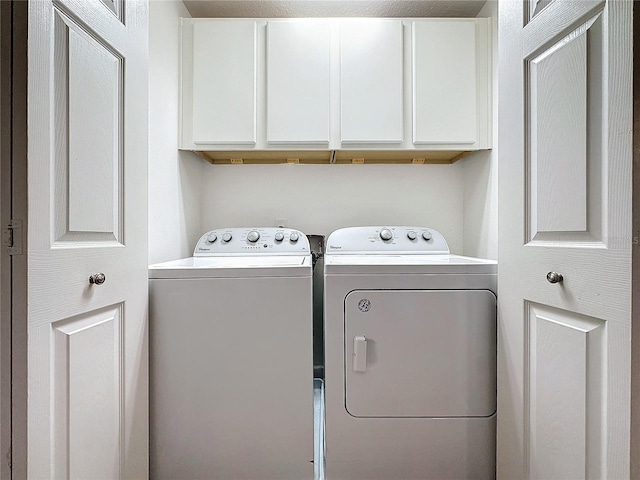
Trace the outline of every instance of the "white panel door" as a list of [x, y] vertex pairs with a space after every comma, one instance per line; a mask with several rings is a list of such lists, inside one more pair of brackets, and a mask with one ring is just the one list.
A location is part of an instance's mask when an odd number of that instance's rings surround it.
[[148, 469], [147, 262], [147, 106], [148, 6], [145, 0], [46, 0], [29, 3], [28, 178], [28, 476], [32, 478], [147, 478]]
[[432, 144], [436, 143], [459, 144], [473, 144], [477, 141], [476, 58], [476, 24], [474, 19], [462, 20], [438, 20], [413, 21], [412, 30], [413, 129], [413, 144]]
[[631, 90], [632, 1], [585, 1], [503, 2], [500, 7], [499, 42], [500, 233], [498, 377], [498, 478], [563, 479], [629, 478], [630, 422], [631, 256], [632, 103]]
[[267, 21], [267, 59], [266, 63], [267, 85], [267, 140], [268, 144], [291, 143], [318, 143], [327, 146], [329, 142], [330, 68], [330, 44], [331, 24], [324, 20], [297, 19], [293, 21]]
[[400, 144], [403, 140], [403, 26], [400, 20], [363, 19], [365, 20], [347, 20], [340, 22], [340, 97], [341, 139], [342, 145], [355, 144]]
[[256, 144], [256, 22], [252, 20], [226, 20], [212, 21], [208, 19], [193, 23], [193, 103], [192, 108], [193, 144]]

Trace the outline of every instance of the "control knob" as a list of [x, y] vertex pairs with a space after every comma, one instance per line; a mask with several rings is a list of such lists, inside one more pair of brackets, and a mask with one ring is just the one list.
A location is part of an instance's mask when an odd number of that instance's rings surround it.
[[299, 234], [294, 232], [290, 234], [290, 240], [292, 243], [296, 243], [299, 239]]
[[233, 236], [229, 233], [225, 233], [222, 238], [223, 242], [227, 243], [227, 242], [231, 241], [232, 237]]
[[247, 240], [252, 243], [254, 243], [258, 241], [260, 237], [260, 236], [259, 232], [255, 231], [250, 231], [247, 236]]
[[277, 232], [275, 235], [275, 240], [276, 242], [280, 242], [283, 241], [284, 237], [284, 234], [281, 232]]
[[426, 231], [424, 232], [423, 232], [422, 236], [425, 241], [428, 241], [432, 239], [432, 235], [431, 232], [427, 231]]
[[207, 242], [210, 243], [214, 243], [217, 239], [217, 235], [214, 233], [210, 233], [207, 237]]
[[409, 231], [407, 234], [407, 238], [410, 240], [415, 240], [417, 237], [416, 232], [412, 231]]
[[392, 232], [388, 229], [385, 228], [380, 231], [380, 238], [385, 241], [391, 240], [393, 237], [393, 236]]

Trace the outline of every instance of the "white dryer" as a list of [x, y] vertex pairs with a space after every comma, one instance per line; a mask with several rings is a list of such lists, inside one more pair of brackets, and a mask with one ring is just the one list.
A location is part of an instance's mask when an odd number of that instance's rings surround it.
[[207, 232], [198, 240], [193, 257], [150, 266], [150, 476], [157, 479], [312, 479], [314, 475], [314, 420], [312, 330], [312, 264], [308, 239], [299, 231], [283, 228], [230, 228]]
[[354, 227], [333, 231], [327, 242], [325, 261], [325, 408], [326, 476], [327, 480], [495, 479], [496, 347], [496, 261], [450, 255], [446, 241], [440, 233], [430, 228], [402, 227]]

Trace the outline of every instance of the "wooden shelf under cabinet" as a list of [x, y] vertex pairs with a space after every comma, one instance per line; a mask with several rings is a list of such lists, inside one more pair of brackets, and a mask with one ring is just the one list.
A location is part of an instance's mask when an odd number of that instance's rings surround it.
[[451, 164], [467, 155], [470, 151], [418, 151], [396, 150], [363, 151], [349, 150], [309, 150], [307, 151], [195, 151], [200, 157], [212, 164], [287, 164], [404, 164]]

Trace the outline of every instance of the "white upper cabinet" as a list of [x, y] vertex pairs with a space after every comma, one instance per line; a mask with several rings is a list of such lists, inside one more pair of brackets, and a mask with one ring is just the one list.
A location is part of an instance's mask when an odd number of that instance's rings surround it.
[[246, 160], [344, 162], [369, 160], [422, 161], [453, 161], [466, 151], [491, 148], [491, 36], [489, 18], [406, 19], [344, 18], [329, 19], [186, 19], [182, 19], [181, 148], [203, 152], [208, 159], [225, 163]]
[[301, 20], [267, 21], [267, 47], [266, 70], [267, 106], [266, 110], [267, 122], [267, 144], [318, 144], [327, 148], [329, 144], [330, 84], [330, 25], [327, 21]]
[[251, 20], [226, 20], [217, 22], [199, 21], [193, 24], [193, 45], [192, 82], [193, 88], [192, 119], [193, 143], [197, 145], [216, 144], [236, 144], [255, 145], [256, 138], [256, 22]]
[[401, 20], [362, 19], [340, 22], [340, 103], [341, 119], [340, 128], [342, 145], [355, 144], [401, 144], [403, 139], [403, 25]]
[[477, 105], [476, 24], [474, 19], [466, 20], [416, 21], [412, 24], [413, 38], [412, 72], [413, 94], [413, 143], [426, 145], [442, 143], [468, 145], [476, 144], [478, 138], [477, 125]]

